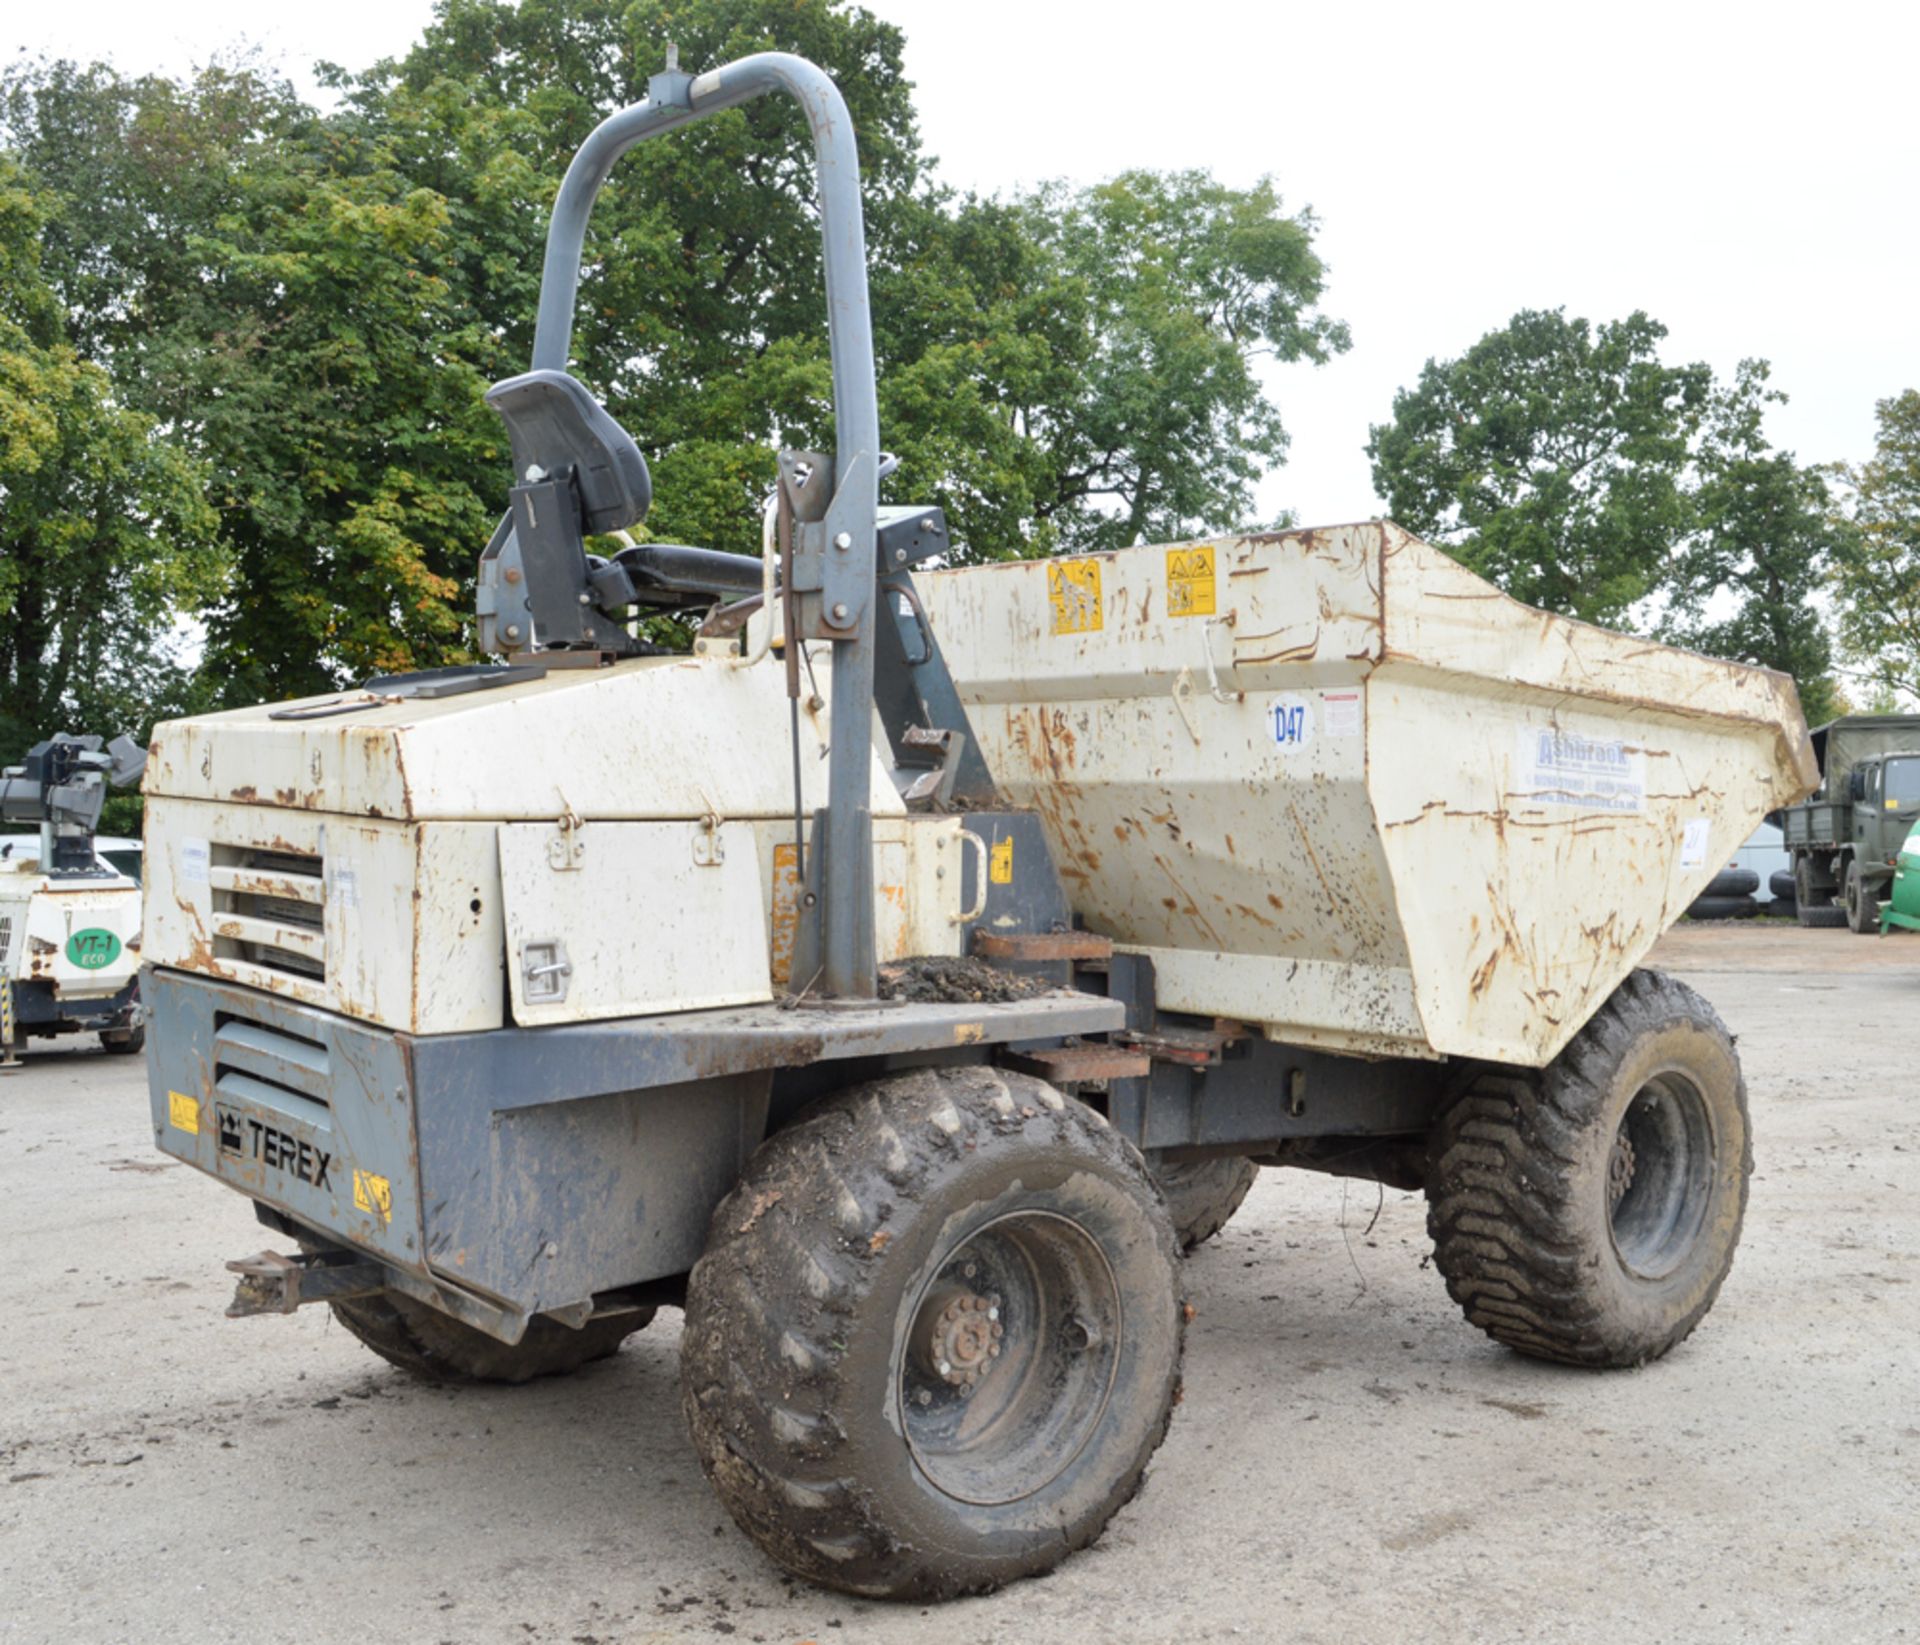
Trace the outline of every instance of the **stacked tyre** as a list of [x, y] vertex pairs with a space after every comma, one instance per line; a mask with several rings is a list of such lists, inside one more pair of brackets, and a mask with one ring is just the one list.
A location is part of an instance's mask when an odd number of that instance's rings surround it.
[[1750, 918], [1759, 912], [1759, 906], [1754, 896], [1759, 884], [1757, 872], [1734, 866], [1718, 873], [1700, 896], [1689, 906], [1688, 915], [1694, 920], [1713, 921]]
[[1797, 887], [1795, 877], [1791, 870], [1778, 870], [1771, 873], [1768, 884], [1772, 899], [1765, 910], [1772, 916], [1788, 919], [1796, 919], [1798, 914]]

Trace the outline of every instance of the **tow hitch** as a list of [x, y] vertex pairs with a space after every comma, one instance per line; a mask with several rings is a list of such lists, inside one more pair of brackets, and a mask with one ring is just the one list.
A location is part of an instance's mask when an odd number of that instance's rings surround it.
[[239, 1276], [233, 1299], [226, 1311], [226, 1318], [239, 1318], [262, 1314], [290, 1314], [303, 1304], [373, 1295], [387, 1288], [386, 1272], [382, 1264], [360, 1259], [344, 1251], [288, 1254], [265, 1251], [224, 1264], [227, 1270]]

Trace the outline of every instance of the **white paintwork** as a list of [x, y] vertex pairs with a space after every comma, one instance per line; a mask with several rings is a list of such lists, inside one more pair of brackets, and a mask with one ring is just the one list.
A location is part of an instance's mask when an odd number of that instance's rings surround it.
[[[764, 897], [752, 824], [731, 821], [709, 830], [697, 821], [588, 823], [559, 841], [551, 824], [513, 823], [498, 827], [510, 990], [516, 1022], [533, 1025], [759, 1003], [771, 998]], [[564, 999], [529, 1003], [524, 984], [526, 944], [562, 943], [569, 969]]]
[[[57, 998], [76, 1000], [105, 998], [121, 991], [138, 971], [143, 947], [140, 888], [123, 874], [82, 881], [40, 873], [38, 836], [7, 839], [8, 850], [0, 859], [0, 975], [16, 981], [52, 982]], [[75, 933], [88, 930], [109, 931], [119, 944], [119, 951], [109, 963], [95, 970], [78, 966], [67, 947]]]
[[[1210, 597], [1194, 615], [1170, 615], [1172, 547], [1143, 547], [1079, 563], [1080, 599], [1062, 633], [1045, 562], [986, 565], [925, 576], [921, 593], [1004, 798], [1039, 811], [1076, 908], [1088, 925], [1153, 958], [1163, 1006], [1257, 1023], [1276, 1039], [1368, 1054], [1472, 1056], [1534, 1066], [1552, 1059], [1768, 811], [1805, 793], [1816, 779], [1804, 724], [1788, 679], [1596, 629], [1524, 607], [1395, 526], [1368, 524], [1214, 541]], [[1540, 766], [1542, 733], [1613, 775], [1587, 773], [1560, 799], [1563, 776]], [[1699, 860], [1682, 859], [1691, 823]], [[1096, 564], [1100, 597], [1085, 597]]]
[[[792, 757], [783, 665], [775, 657], [743, 669], [720, 660], [648, 659], [434, 700], [371, 701], [335, 718], [274, 718], [284, 707], [327, 706], [331, 697], [167, 723], [156, 729], [146, 775], [148, 958], [387, 1026], [430, 1034], [767, 1000], [773, 987], [774, 847], [792, 834]], [[957, 820], [906, 816], [884, 760], [873, 763], [877, 944], [882, 959], [960, 951]], [[519, 943], [559, 938], [575, 967], [565, 1003], [527, 1006], [519, 994]], [[808, 816], [826, 801], [825, 714], [801, 714], [803, 804]], [[254, 892], [317, 911], [319, 930], [238, 914], [232, 899]], [[711, 815], [726, 848], [722, 869], [692, 867], [694, 831]], [[302, 871], [249, 878], [240, 863], [253, 850], [313, 859]], [[267, 943], [324, 965], [324, 978], [250, 957], [240, 945]], [[547, 866], [548, 845], [570, 834], [586, 845], [582, 868], [558, 873]], [[524, 842], [502, 881], [502, 839]], [[814, 664], [824, 691], [830, 678], [824, 656]]]

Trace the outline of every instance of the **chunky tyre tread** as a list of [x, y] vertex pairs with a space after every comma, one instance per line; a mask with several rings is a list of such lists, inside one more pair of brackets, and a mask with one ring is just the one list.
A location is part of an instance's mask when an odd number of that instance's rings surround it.
[[1151, 1165], [1148, 1172], [1166, 1203], [1180, 1248], [1188, 1252], [1219, 1234], [1243, 1202], [1257, 1178], [1259, 1167], [1250, 1159], [1238, 1156], [1221, 1159]]
[[369, 1349], [398, 1368], [436, 1383], [490, 1382], [520, 1384], [545, 1376], [565, 1374], [616, 1353], [626, 1338], [652, 1322], [652, 1309], [589, 1321], [578, 1332], [542, 1316], [531, 1321], [521, 1343], [510, 1346], [410, 1298], [390, 1294], [336, 1301], [329, 1305], [340, 1324]]
[[1430, 1140], [1428, 1227], [1448, 1290], [1471, 1323], [1494, 1339], [1528, 1355], [1574, 1365], [1608, 1367], [1641, 1364], [1666, 1352], [1690, 1332], [1716, 1299], [1739, 1237], [1752, 1161], [1743, 1082], [1736, 1085], [1742, 1150], [1728, 1259], [1698, 1302], [1659, 1341], [1624, 1344], [1590, 1282], [1598, 1258], [1581, 1219], [1591, 1208], [1578, 1161], [1602, 1101], [1606, 1077], [1636, 1035], [1665, 1022], [1684, 1021], [1733, 1042], [1711, 1006], [1683, 983], [1656, 971], [1636, 971], [1552, 1064], [1540, 1071], [1488, 1066], [1469, 1070]]
[[[1096, 1538], [1114, 1513], [1136, 1494], [1178, 1399], [1179, 1324], [1174, 1369], [1150, 1429], [1102, 1512], [1017, 1559], [976, 1560], [960, 1550], [901, 1546], [877, 1493], [861, 1480], [853, 1442], [837, 1413], [847, 1400], [840, 1363], [886, 1251], [896, 1213], [908, 1213], [957, 1158], [990, 1148], [996, 1135], [1018, 1135], [1058, 1152], [1094, 1156], [1147, 1186], [1141, 1157], [1098, 1114], [1034, 1078], [988, 1067], [910, 1073], [830, 1099], [760, 1149], [711, 1220], [708, 1243], [690, 1281], [680, 1377], [684, 1410], [702, 1468], [735, 1521], [774, 1559], [809, 1581], [872, 1597], [934, 1599], [987, 1590], [1043, 1570]], [[1178, 1257], [1162, 1221], [1169, 1271]]]

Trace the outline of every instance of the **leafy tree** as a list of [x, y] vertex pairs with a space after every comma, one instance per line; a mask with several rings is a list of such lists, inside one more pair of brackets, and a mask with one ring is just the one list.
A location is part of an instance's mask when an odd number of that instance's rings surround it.
[[62, 303], [41, 269], [41, 244], [50, 210], [13, 161], [0, 154], [0, 743], [15, 749], [57, 729], [146, 729], [155, 711], [186, 699], [185, 681], [169, 657], [168, 632], [173, 614], [205, 603], [221, 588], [223, 563], [214, 541], [214, 520], [203, 496], [205, 473], [149, 419], [119, 403], [105, 369], [80, 357], [66, 338]]
[[1839, 471], [1851, 495], [1844, 544], [1837, 566], [1838, 613], [1842, 647], [1853, 670], [1883, 702], [1894, 695], [1920, 699], [1920, 390], [1911, 389], [1877, 403], [1877, 442], [1873, 459]]
[[1427, 363], [1416, 386], [1395, 396], [1393, 421], [1371, 430], [1375, 485], [1398, 521], [1440, 543], [1501, 588], [1530, 604], [1609, 627], [1648, 627], [1670, 641], [1791, 673], [1809, 714], [1822, 718], [1832, 706], [1831, 643], [1815, 608], [1836, 544], [1823, 477], [1765, 442], [1764, 407], [1785, 398], [1769, 387], [1765, 361], [1744, 361], [1730, 383], [1717, 383], [1706, 364], [1666, 365], [1657, 354], [1666, 329], [1643, 313], [1596, 326], [1557, 311], [1524, 311], [1455, 360]]
[[[973, 554], [1050, 553], [1228, 526], [1245, 517], [1251, 480], [1284, 454], [1285, 433], [1253, 374], [1259, 356], [1317, 361], [1346, 346], [1345, 329], [1317, 312], [1324, 279], [1309, 214], [1287, 214], [1269, 183], [1235, 192], [1200, 174], [1130, 174], [1098, 189], [1051, 188], [1005, 201], [952, 196], [923, 159], [898, 28], [834, 0], [442, 0], [418, 47], [359, 75], [327, 70], [341, 105], [317, 114], [254, 64], [226, 64], [182, 84], [46, 63], [0, 75], [0, 143], [23, 157], [53, 200], [45, 263], [85, 354], [110, 366], [124, 398], [202, 460], [236, 580], [208, 625], [207, 674], [228, 702], [323, 688], [371, 671], [426, 665], [463, 656], [472, 570], [508, 482], [504, 434], [481, 398], [486, 384], [527, 366], [549, 207], [571, 153], [606, 113], [641, 98], [670, 38], [694, 67], [772, 48], [820, 61], [843, 88], [860, 142], [885, 437], [903, 460], [890, 495], [944, 503]], [[604, 189], [588, 235], [572, 367], [638, 438], [655, 472], [655, 535], [754, 553], [775, 449], [833, 442], [811, 136], [797, 107], [766, 97], [632, 152]]]
[[1696, 452], [1691, 526], [1671, 565], [1663, 637], [1716, 656], [1759, 663], [1794, 676], [1809, 723], [1820, 724], [1838, 712], [1831, 637], [1817, 610], [1841, 535], [1831, 517], [1831, 495], [1819, 470], [1799, 465], [1789, 453], [1769, 450], [1762, 427], [1764, 407], [1785, 397], [1766, 387], [1769, 371], [1765, 361], [1742, 361], [1732, 384], [1716, 388]]
[[1666, 329], [1643, 313], [1595, 327], [1558, 311], [1524, 311], [1451, 362], [1427, 361], [1416, 387], [1395, 395], [1392, 422], [1371, 429], [1374, 482], [1393, 519], [1453, 551], [1463, 562], [1525, 602], [1600, 624], [1617, 624], [1660, 584], [1667, 556], [1689, 522], [1682, 482], [1692, 438], [1707, 410], [1712, 378], [1705, 366], [1666, 367], [1656, 354]]

